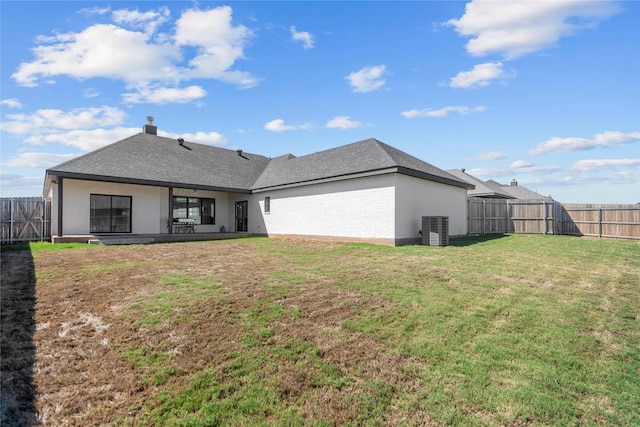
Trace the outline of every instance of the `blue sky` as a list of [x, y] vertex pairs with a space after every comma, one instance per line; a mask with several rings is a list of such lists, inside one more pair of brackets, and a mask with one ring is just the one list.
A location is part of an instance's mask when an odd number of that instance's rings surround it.
[[531, 189], [566, 203], [640, 203], [640, 1], [545, 1], [299, 2], [11, 1], [1, 1], [0, 180], [2, 197], [41, 195], [45, 169], [141, 131], [148, 115], [153, 117], [161, 135], [275, 157], [288, 153], [299, 156], [373, 137], [446, 170], [463, 168], [480, 179], [509, 183], [513, 179]]

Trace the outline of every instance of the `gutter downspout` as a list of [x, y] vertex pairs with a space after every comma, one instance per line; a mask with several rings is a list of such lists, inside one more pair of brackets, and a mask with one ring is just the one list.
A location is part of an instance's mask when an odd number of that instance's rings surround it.
[[169, 187], [168, 190], [169, 190], [168, 195], [169, 198], [168, 203], [168, 234], [173, 234], [173, 187]]
[[58, 228], [57, 233], [58, 237], [63, 237], [63, 181], [64, 181], [62, 177], [58, 177], [58, 204], [57, 208], [58, 216], [57, 221], [58, 219]]

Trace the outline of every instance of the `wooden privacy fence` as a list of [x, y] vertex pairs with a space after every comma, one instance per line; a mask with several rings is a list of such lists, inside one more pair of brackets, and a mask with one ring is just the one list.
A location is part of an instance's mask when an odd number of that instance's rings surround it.
[[605, 205], [583, 204], [563, 204], [558, 211], [558, 222], [563, 234], [640, 239], [640, 205]]
[[35, 241], [50, 240], [50, 217], [51, 206], [49, 201], [41, 197], [24, 197], [20, 198], [0, 198], [1, 243], [3, 244], [30, 241]]
[[471, 197], [468, 201], [468, 233], [472, 235], [499, 233], [532, 233], [577, 235], [620, 238], [640, 239], [640, 205], [605, 205], [583, 204], [562, 204], [553, 200], [542, 199], [524, 200], [486, 199]]

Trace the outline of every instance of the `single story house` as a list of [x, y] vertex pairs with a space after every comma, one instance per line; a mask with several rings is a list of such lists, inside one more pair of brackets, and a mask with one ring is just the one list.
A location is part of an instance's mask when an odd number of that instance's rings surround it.
[[494, 181], [483, 181], [469, 174], [463, 169], [453, 169], [447, 171], [461, 180], [473, 185], [475, 187], [468, 190], [468, 196], [471, 197], [489, 198], [496, 199], [513, 199], [517, 198], [508, 193], [501, 188], [501, 185]]
[[71, 235], [86, 237], [122, 235], [166, 235], [189, 232], [202, 233], [241, 232], [270, 237], [297, 237], [370, 242], [395, 246], [420, 243], [422, 216], [449, 216], [449, 236], [467, 235], [467, 191], [472, 185], [444, 171], [375, 139], [370, 139], [299, 157], [290, 154], [274, 158], [158, 136], [156, 126], [149, 124], [143, 127], [143, 132], [68, 161], [45, 171], [44, 195], [52, 200], [52, 241]]
[[539, 200], [552, 201], [553, 199], [549, 196], [544, 196], [523, 186], [519, 186], [517, 180], [513, 179], [509, 185], [505, 185], [493, 180], [484, 181], [466, 172], [466, 169], [454, 169], [446, 171], [459, 179], [474, 186], [474, 188], [468, 190], [468, 196], [489, 199], [509, 199], [532, 200]]

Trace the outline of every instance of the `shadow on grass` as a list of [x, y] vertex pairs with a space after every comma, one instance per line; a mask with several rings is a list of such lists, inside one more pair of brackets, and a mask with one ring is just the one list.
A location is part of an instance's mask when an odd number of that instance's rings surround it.
[[508, 236], [504, 234], [485, 234], [487, 235], [472, 236], [468, 236], [450, 239], [449, 245], [456, 247], [463, 247], [494, 240], [501, 239]]
[[35, 358], [35, 347], [34, 343], [35, 325], [36, 281], [33, 257], [28, 245], [17, 245], [10, 248], [4, 246], [1, 253], [0, 310], [0, 426], [31, 426], [39, 424], [35, 409], [35, 387], [33, 383], [33, 373]]

